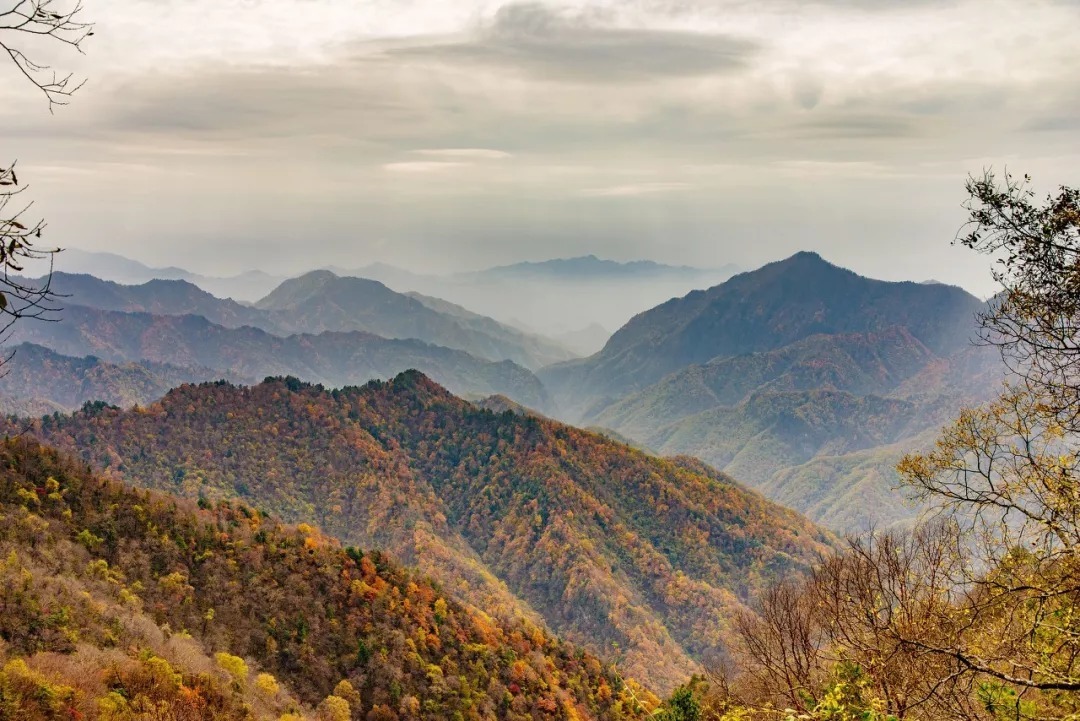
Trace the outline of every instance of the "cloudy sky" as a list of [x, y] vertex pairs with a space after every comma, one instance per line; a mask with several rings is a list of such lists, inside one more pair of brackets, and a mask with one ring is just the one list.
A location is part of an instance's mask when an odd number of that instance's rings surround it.
[[988, 166], [1032, 174], [1041, 189], [1080, 182], [1080, 0], [559, 0], [532, 2], [445, 0], [85, 0], [86, 16], [99, 24], [84, 57], [36, 50], [90, 79], [71, 105], [50, 116], [44, 102], [8, 68], [0, 88], [0, 129], [50, 224], [51, 242], [223, 274], [257, 266], [275, 272], [383, 261], [428, 271], [475, 268], [522, 260], [586, 254], [708, 266], [732, 262], [748, 267], [806, 248], [877, 278], [941, 279], [986, 292], [986, 262], [949, 245], [963, 216], [963, 178]]

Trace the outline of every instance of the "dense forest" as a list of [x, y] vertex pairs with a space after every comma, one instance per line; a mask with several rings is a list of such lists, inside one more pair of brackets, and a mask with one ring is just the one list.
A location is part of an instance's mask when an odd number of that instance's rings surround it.
[[55, 451], [25, 440], [0, 444], [0, 719], [21, 721], [58, 720], [327, 719], [614, 719], [635, 717], [643, 702], [653, 706], [656, 699], [618, 676], [595, 657], [558, 640], [534, 624], [504, 622], [456, 602], [438, 586], [391, 561], [385, 554], [343, 546], [309, 525], [287, 526], [241, 502], [185, 500], [99, 478]]
[[599, 654], [620, 656], [626, 672], [665, 692], [685, 679], [721, 650], [727, 620], [750, 597], [778, 577], [803, 570], [832, 543], [831, 537], [793, 512], [774, 505], [699, 462], [688, 459], [657, 459], [601, 436], [534, 416], [488, 410], [460, 400], [416, 371], [388, 381], [334, 391], [280, 377], [249, 388], [216, 383], [177, 387], [156, 404], [124, 411], [95, 403], [70, 416], [47, 416], [33, 425], [32, 432], [120, 479], [194, 498], [246, 500], [294, 522], [311, 521], [348, 544], [380, 547], [442, 581], [451, 592], [500, 617], [532, 619]]
[[961, 406], [989, 401], [997, 394], [1002, 377], [1000, 358], [993, 349], [972, 344], [978, 336], [977, 315], [987, 304], [959, 288], [933, 283], [889, 282], [867, 278], [828, 262], [815, 253], [804, 252], [737, 276], [716, 287], [687, 294], [639, 315], [616, 333], [602, 351], [589, 358], [550, 366], [539, 373], [564, 419], [611, 430], [661, 454], [694, 456], [833, 530], [847, 534], [914, 521], [921, 509], [896, 497], [896, 464], [907, 450], [928, 447], [938, 430]]

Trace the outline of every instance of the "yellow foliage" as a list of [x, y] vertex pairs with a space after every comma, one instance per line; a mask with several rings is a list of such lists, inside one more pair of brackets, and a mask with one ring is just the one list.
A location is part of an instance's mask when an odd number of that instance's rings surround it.
[[179, 689], [182, 683], [182, 675], [178, 673], [166, 659], [155, 656], [151, 656], [143, 661], [143, 667], [151, 683], [160, 689], [165, 689], [172, 691]]
[[333, 695], [346, 700], [352, 708], [358, 708], [361, 703], [361, 697], [359, 693], [348, 680], [343, 679], [334, 687]]
[[350, 721], [351, 717], [351, 710], [348, 702], [344, 699], [334, 695], [330, 695], [319, 706], [317, 711], [320, 721]]
[[42, 674], [33, 670], [21, 659], [16, 659], [7, 663], [0, 672], [0, 718], [5, 718], [4, 713], [8, 711], [13, 712], [15, 719], [27, 719], [59, 717], [72, 703], [75, 693], [72, 688], [52, 683]]
[[274, 676], [268, 673], [259, 673], [256, 679], [255, 686], [260, 693], [267, 697], [274, 698], [280, 691], [280, 686]]
[[220, 667], [228, 673], [234, 682], [241, 686], [245, 684], [248, 673], [248, 669], [246, 664], [242, 658], [222, 652], [215, 653], [215, 660]]
[[99, 714], [100, 721], [126, 721], [134, 717], [127, 701], [122, 695], [115, 691], [112, 691], [104, 697], [97, 699], [97, 703]]

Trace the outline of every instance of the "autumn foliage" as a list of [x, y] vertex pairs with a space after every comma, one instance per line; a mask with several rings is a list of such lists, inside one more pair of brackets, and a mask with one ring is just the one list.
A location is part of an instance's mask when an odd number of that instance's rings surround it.
[[390, 561], [387, 555], [344, 547], [311, 526], [289, 527], [245, 505], [223, 501], [198, 503], [100, 478], [56, 452], [25, 440], [0, 444], [0, 719], [64, 719], [335, 719], [620, 719], [629, 704], [626, 684], [595, 658], [533, 627], [498, 621], [454, 602], [436, 585]]
[[689, 677], [723, 643], [728, 623], [748, 596], [776, 577], [807, 568], [815, 553], [827, 547], [828, 536], [794, 513], [773, 505], [696, 460], [654, 458], [602, 437], [541, 418], [480, 408], [453, 396], [417, 372], [409, 372], [391, 381], [332, 391], [290, 379], [272, 379], [250, 388], [218, 383], [176, 388], [158, 403], [128, 412], [95, 404], [74, 415], [45, 417], [33, 429], [42, 439], [75, 453], [113, 477], [213, 503], [238, 497], [294, 522], [312, 522], [348, 544], [379, 548], [439, 579], [450, 593], [502, 619], [521, 619], [533, 627], [546, 627], [604, 657], [619, 658], [623, 672], [666, 692]]

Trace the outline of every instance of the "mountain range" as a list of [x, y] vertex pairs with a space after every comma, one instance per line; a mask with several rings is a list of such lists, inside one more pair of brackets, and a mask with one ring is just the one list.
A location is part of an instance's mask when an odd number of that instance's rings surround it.
[[547, 367], [539, 374], [564, 420], [610, 429], [661, 453], [694, 455], [826, 525], [844, 532], [901, 522], [917, 514], [917, 508], [897, 502], [895, 464], [904, 452], [923, 445], [963, 405], [987, 400], [1001, 381], [1000, 359], [993, 350], [975, 345], [976, 315], [986, 304], [959, 288], [938, 284], [900, 283], [872, 280], [835, 266], [813, 253], [803, 253], [736, 277], [716, 287], [672, 300], [633, 318], [594, 356]]
[[[833, 533], [909, 523], [921, 510], [896, 489], [895, 463], [906, 452], [927, 446], [960, 406], [986, 401], [1000, 386], [1001, 362], [994, 350], [972, 343], [984, 302], [951, 285], [871, 280], [805, 252], [638, 312], [589, 357], [577, 358], [558, 342], [498, 320], [453, 297], [323, 269], [281, 281], [253, 303], [216, 296], [181, 276], [125, 285], [88, 275], [56, 273], [52, 281], [65, 306], [58, 323], [18, 323], [0, 387], [5, 441], [0, 455], [0, 702], [42, 709], [43, 718], [115, 706], [118, 713], [195, 698], [221, 718], [419, 718], [618, 719], [632, 706], [652, 714], [662, 695], [725, 659], [733, 627], [774, 580], [800, 575], [837, 544]], [[505, 294], [501, 318], [544, 296], [565, 319], [589, 292], [660, 286], [661, 276], [688, 282], [698, 271], [646, 263], [620, 264], [589, 257], [495, 268], [469, 277], [444, 276], [439, 285]], [[394, 268], [369, 267], [368, 274], [404, 275]]]
[[186, 383], [227, 379], [241, 383], [254, 383], [255, 379], [206, 368], [178, 366], [145, 360], [111, 363], [95, 356], [76, 357], [62, 354], [45, 347], [24, 342], [9, 349], [9, 357], [0, 376], [0, 413], [33, 417], [76, 409], [88, 402], [101, 402], [122, 407], [147, 404], [158, 399], [174, 387]]
[[127, 285], [139, 285], [155, 280], [181, 280], [189, 282], [218, 297], [235, 299], [241, 301], [252, 301], [264, 296], [285, 279], [259, 270], [253, 270], [227, 276], [210, 276], [192, 272], [175, 266], [154, 267], [115, 253], [85, 251], [77, 248], [66, 248], [55, 257], [56, 271], [71, 274], [89, 275]]
[[[327, 331], [361, 331], [392, 339], [415, 339], [470, 353], [480, 359], [496, 361], [510, 360], [533, 369], [573, 357], [572, 353], [557, 343], [513, 328], [439, 299], [396, 293], [377, 281], [352, 277], [339, 277], [327, 271], [318, 271], [285, 281], [254, 305], [242, 304], [228, 298], [219, 298], [184, 280], [152, 280], [139, 285], [124, 285], [90, 276], [54, 272], [50, 286], [65, 306], [84, 306], [103, 310], [170, 315], [197, 315], [226, 328], [255, 327], [280, 336], [302, 333], [317, 334]], [[29, 280], [32, 285], [42, 280]]]
[[859, 332], [878, 332], [900, 325], [933, 352], [944, 355], [970, 344], [974, 331], [974, 315], [984, 304], [961, 289], [952, 286], [874, 281], [826, 262], [816, 253], [804, 252], [754, 271], [743, 273], [715, 287], [676, 298], [636, 316], [616, 332], [600, 352], [588, 358], [545, 369], [544, 377], [563, 402], [564, 414], [585, 411], [581, 404], [641, 389], [682, 368], [719, 358], [773, 350], [814, 335]]
[[93, 356], [114, 364], [136, 363], [146, 361], [191, 369], [213, 369], [218, 377], [263, 378], [267, 376], [294, 374], [314, 382], [337, 386], [361, 383], [373, 378], [387, 378], [409, 368], [422, 369], [456, 392], [477, 396], [504, 394], [530, 406], [543, 407], [547, 404], [546, 393], [537, 378], [528, 370], [510, 361], [493, 362], [476, 358], [467, 353], [414, 340], [388, 339], [361, 331], [279, 336], [251, 326], [226, 328], [197, 315], [153, 315], [149, 313], [110, 311], [69, 304], [64, 310], [62, 323], [23, 323], [12, 330], [11, 342], [41, 345], [66, 356], [78, 357]]
[[[552, 337], [580, 332], [594, 327], [617, 328], [637, 312], [696, 288], [713, 285], [731, 276], [738, 268], [729, 264], [713, 269], [666, 265], [649, 261], [618, 262], [590, 256], [520, 263], [483, 270], [441, 274], [416, 273], [383, 263], [371, 263], [359, 266], [331, 266], [325, 269], [339, 276], [364, 278], [379, 281], [398, 292], [412, 292], [443, 299], [508, 324]], [[186, 280], [221, 298], [228, 297], [245, 302], [256, 302], [289, 278], [255, 271], [229, 277], [209, 277], [175, 267], [154, 268], [121, 256], [70, 249], [57, 257], [57, 270], [73, 274], [86, 274], [126, 284], [138, 285], [154, 279]]]
[[[68, 296], [65, 322], [19, 327], [13, 339], [47, 347], [70, 358], [53, 364], [55, 384], [78, 391], [59, 395], [20, 373], [0, 386], [4, 409], [26, 415], [76, 408], [89, 399], [124, 405], [149, 403], [178, 380], [197, 381], [224, 378], [238, 383], [273, 375], [292, 375], [329, 386], [356, 384], [416, 367], [456, 393], [475, 399], [499, 394], [512, 403], [665, 454], [696, 456], [833, 529], [844, 532], [904, 522], [919, 510], [896, 501], [894, 464], [908, 450], [923, 446], [961, 405], [982, 402], [997, 389], [1001, 366], [993, 351], [973, 345], [976, 315], [985, 304], [959, 288], [936, 283], [895, 283], [864, 278], [808, 252], [673, 299], [633, 317], [592, 357], [563, 361], [569, 351], [445, 299], [416, 292], [397, 293], [378, 281], [318, 271], [285, 281], [254, 305], [217, 298], [186, 281], [155, 281], [129, 287], [86, 276], [55, 274], [54, 287]], [[590, 258], [494, 268], [489, 274], [528, 283], [531, 276], [591, 276], [692, 272], [653, 264], [619, 264]], [[94, 356], [91, 379], [80, 369]]]
[[438, 276], [411, 274], [382, 264], [340, 271], [344, 274], [378, 279], [397, 291], [414, 291], [448, 300], [510, 324], [553, 337], [579, 334], [589, 328], [618, 328], [634, 315], [671, 298], [698, 288], [710, 286], [729, 278], [738, 268], [729, 264], [712, 269], [667, 265], [645, 261], [622, 263], [590, 256], [521, 263], [482, 270]]
[[97, 404], [69, 416], [47, 416], [34, 424], [30, 432], [122, 480], [192, 498], [244, 500], [293, 521], [312, 521], [347, 544], [381, 548], [438, 580], [448, 592], [497, 617], [540, 623], [568, 640], [608, 658], [618, 646], [623, 671], [665, 692], [686, 678], [723, 647], [726, 623], [758, 589], [776, 577], [798, 572], [833, 543], [829, 534], [694, 459], [658, 459], [598, 435], [510, 409], [498, 413], [460, 400], [416, 371], [356, 388], [328, 390], [286, 377], [243, 388], [223, 382], [181, 386], [146, 408], [125, 411]]

